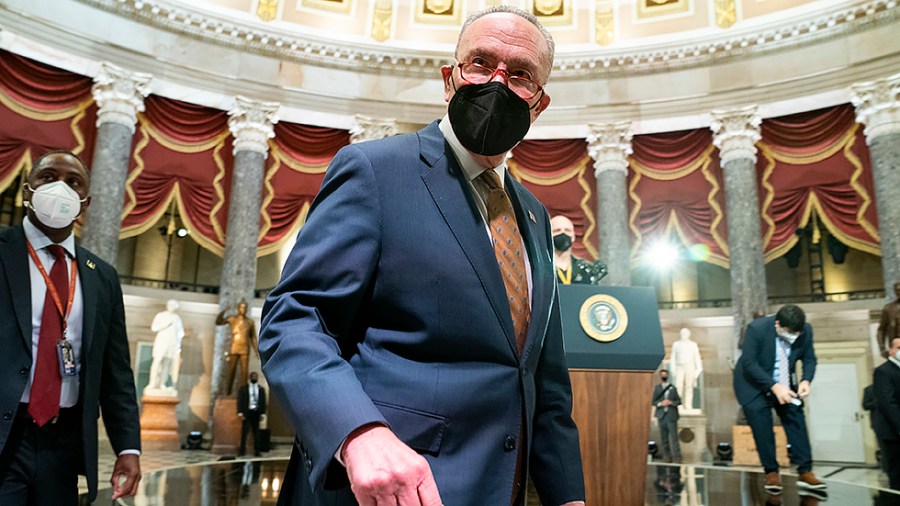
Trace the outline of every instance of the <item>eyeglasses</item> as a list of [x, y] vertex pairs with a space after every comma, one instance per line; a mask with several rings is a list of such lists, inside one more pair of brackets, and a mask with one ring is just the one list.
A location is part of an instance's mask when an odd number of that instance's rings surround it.
[[492, 80], [497, 73], [503, 73], [506, 78], [508, 87], [521, 98], [525, 100], [530, 100], [543, 90], [542, 86], [531, 80], [520, 76], [511, 75], [507, 70], [487, 67], [476, 63], [464, 62], [456, 64], [460, 71], [460, 77], [465, 81], [471, 84], [483, 84]]

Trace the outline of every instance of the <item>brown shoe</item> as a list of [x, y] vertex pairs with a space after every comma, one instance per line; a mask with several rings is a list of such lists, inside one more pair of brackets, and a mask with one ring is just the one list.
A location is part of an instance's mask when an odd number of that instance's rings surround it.
[[772, 494], [780, 494], [782, 491], [782, 484], [779, 473], [776, 471], [766, 473], [765, 478], [765, 482], [764, 489], [768, 492]]
[[812, 471], [808, 471], [799, 475], [797, 479], [797, 486], [802, 489], [817, 490], [823, 490], [827, 488], [827, 485], [817, 479]]

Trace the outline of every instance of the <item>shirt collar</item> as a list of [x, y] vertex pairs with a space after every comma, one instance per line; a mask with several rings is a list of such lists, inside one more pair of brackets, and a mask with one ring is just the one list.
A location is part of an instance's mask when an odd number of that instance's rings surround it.
[[[463, 147], [454, 132], [448, 115], [445, 115], [439, 123], [439, 128], [450, 146], [453, 153], [468, 181], [472, 181], [484, 172], [485, 168], [479, 165], [475, 160], [471, 153]], [[498, 166], [491, 169], [498, 174], [501, 182], [501, 186], [505, 186], [504, 181], [506, 166], [505, 161]]]
[[900, 367], [900, 359], [899, 359], [895, 356], [889, 356], [888, 359], [892, 362], [899, 367]]
[[[30, 218], [27, 214], [23, 222], [23, 227], [25, 236], [28, 241], [36, 251], [55, 243], [32, 223]], [[76, 258], [75, 249], [74, 234], [70, 233], [59, 245], [65, 249], [70, 258]]]

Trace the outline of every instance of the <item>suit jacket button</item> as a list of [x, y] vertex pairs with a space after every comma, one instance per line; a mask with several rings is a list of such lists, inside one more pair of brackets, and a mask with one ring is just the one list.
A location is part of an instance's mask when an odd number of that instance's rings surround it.
[[507, 435], [504, 442], [504, 451], [510, 451], [515, 450], [517, 446], [517, 442], [515, 437], [511, 435]]
[[307, 459], [306, 462], [306, 466], [307, 472], [311, 472], [313, 466], [312, 461], [311, 459]]
[[23, 366], [20, 370], [20, 374], [23, 375], [27, 375], [29, 372], [29, 367], [27, 366]]
[[13, 415], [11, 411], [8, 411], [3, 414], [3, 419], [9, 421], [7, 420], [11, 420]]

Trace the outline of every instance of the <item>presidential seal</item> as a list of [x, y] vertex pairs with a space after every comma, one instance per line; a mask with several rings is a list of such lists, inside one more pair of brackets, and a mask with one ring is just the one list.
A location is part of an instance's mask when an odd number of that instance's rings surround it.
[[622, 336], [628, 326], [628, 315], [622, 303], [610, 295], [600, 294], [587, 298], [580, 308], [580, 323], [583, 329], [592, 339], [602, 342], [611, 342]]

